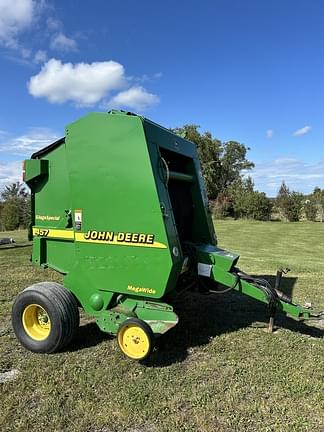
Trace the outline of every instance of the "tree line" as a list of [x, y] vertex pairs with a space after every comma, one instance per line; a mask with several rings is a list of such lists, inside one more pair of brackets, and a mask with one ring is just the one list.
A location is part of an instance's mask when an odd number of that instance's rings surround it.
[[30, 195], [24, 184], [19, 182], [15, 182], [6, 186], [0, 194], [0, 230], [14, 230], [20, 228], [27, 228], [30, 222], [31, 207], [30, 204]]
[[180, 128], [174, 129], [174, 132], [188, 139], [196, 144], [212, 212], [215, 218], [224, 218], [228, 217], [239, 218], [246, 218], [258, 220], [269, 220], [274, 219], [288, 221], [298, 221], [303, 218], [312, 221], [319, 220], [323, 223], [324, 217], [324, 189], [315, 188], [312, 194], [306, 195], [290, 190], [283, 181], [276, 198], [268, 198], [265, 193], [255, 190], [253, 180], [246, 174], [254, 167], [254, 163], [247, 159], [248, 147], [241, 143], [234, 141], [223, 142], [213, 137], [210, 132], [200, 133], [198, 125], [186, 125]]
[[[210, 132], [201, 133], [197, 125], [190, 124], [173, 130], [173, 132], [195, 143], [197, 147], [203, 177], [204, 177], [212, 213], [215, 218], [246, 218], [258, 220], [268, 220], [275, 219], [289, 221], [298, 221], [303, 218], [312, 221], [319, 220], [324, 222], [324, 189], [315, 188], [312, 194], [306, 195], [290, 190], [287, 185], [283, 182], [275, 199], [268, 198], [264, 192], [256, 191], [251, 177], [246, 175], [254, 167], [254, 163], [247, 159], [248, 147], [236, 141], [223, 142], [213, 137]], [[0, 230], [14, 230], [20, 228], [27, 228], [30, 222], [30, 194], [23, 183], [17, 182], [6, 186], [0, 194]]]

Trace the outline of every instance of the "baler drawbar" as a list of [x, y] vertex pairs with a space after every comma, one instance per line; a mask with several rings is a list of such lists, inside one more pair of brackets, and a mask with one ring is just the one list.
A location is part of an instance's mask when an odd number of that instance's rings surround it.
[[239, 256], [219, 248], [209, 210], [207, 197], [196, 148], [194, 144], [143, 117], [120, 111], [108, 113], [92, 113], [67, 126], [64, 138], [33, 154], [30, 160], [24, 162], [24, 180], [31, 189], [32, 221], [28, 237], [33, 240], [32, 261], [35, 265], [56, 270], [63, 276], [63, 284], [48, 282], [37, 283], [23, 290], [17, 297], [13, 305], [12, 320], [15, 333], [22, 345], [34, 352], [51, 353], [62, 349], [70, 343], [79, 328], [79, 307], [95, 318], [100, 330], [117, 336], [118, 345], [124, 354], [131, 359], [142, 360], [150, 354], [156, 338], [178, 324], [178, 317], [174, 310], [175, 298], [186, 290], [198, 290], [221, 293], [234, 290], [267, 304], [270, 315], [269, 330], [273, 330], [274, 318], [277, 311], [299, 319], [306, 319], [320, 315], [293, 303], [290, 297], [280, 291], [280, 280], [286, 269], [278, 269], [275, 288], [268, 281], [248, 275], [237, 268]]
[[278, 269], [276, 279], [276, 286], [272, 287], [270, 283], [266, 280], [251, 276], [241, 271], [235, 266], [239, 257], [236, 255], [221, 249], [203, 246], [198, 252], [199, 258], [199, 262], [204, 262], [205, 270], [205, 275], [209, 277], [216, 282], [226, 287], [228, 287], [264, 303], [268, 304], [270, 314], [269, 331], [273, 331], [274, 318], [277, 311], [282, 312], [298, 319], [308, 319], [312, 317], [320, 317], [321, 315], [313, 312], [309, 309], [293, 303], [291, 298], [280, 290], [280, 284], [283, 273], [287, 273], [290, 269]]

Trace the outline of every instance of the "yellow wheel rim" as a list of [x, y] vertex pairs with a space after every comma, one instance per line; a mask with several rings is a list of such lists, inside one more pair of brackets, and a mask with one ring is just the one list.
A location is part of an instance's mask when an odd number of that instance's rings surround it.
[[50, 319], [45, 309], [39, 305], [35, 304], [30, 304], [24, 309], [22, 317], [22, 322], [25, 332], [33, 339], [39, 341], [45, 340], [49, 336], [51, 329], [51, 324]]
[[139, 360], [145, 357], [149, 353], [151, 344], [149, 337], [145, 331], [139, 326], [135, 324], [131, 323], [123, 326], [120, 330], [118, 334], [118, 342], [121, 349], [127, 356], [133, 359]]

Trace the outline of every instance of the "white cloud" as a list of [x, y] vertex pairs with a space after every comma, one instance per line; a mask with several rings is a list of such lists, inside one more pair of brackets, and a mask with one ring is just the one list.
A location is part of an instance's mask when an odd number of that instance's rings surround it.
[[[6, 185], [18, 181], [22, 181], [22, 160], [12, 160], [13, 158], [17, 159], [17, 157], [23, 159], [28, 158], [36, 151], [52, 143], [58, 139], [58, 135], [50, 129], [41, 127], [30, 128], [26, 133], [19, 136], [13, 137], [6, 131], [0, 131], [0, 160], [0, 186], [0, 190]], [[5, 163], [2, 158], [9, 158], [10, 160]]]
[[63, 26], [61, 21], [52, 17], [48, 17], [46, 21], [47, 27], [49, 29], [55, 31], [53, 30], [58, 30], [62, 28]]
[[276, 196], [283, 179], [290, 189], [305, 193], [309, 193], [317, 186], [324, 187], [324, 159], [321, 160], [313, 164], [308, 164], [298, 159], [282, 157], [265, 163], [257, 163], [254, 169], [246, 173], [252, 177], [258, 190], [266, 192], [270, 196]]
[[35, 0], [21, 0], [17, 1], [7, 0], [0, 0], [0, 43], [9, 48], [18, 48], [18, 43], [17, 36], [32, 24], [37, 5]]
[[147, 92], [143, 87], [139, 86], [135, 86], [119, 93], [111, 99], [108, 103], [108, 107], [113, 108], [128, 108], [140, 111], [145, 110], [159, 102], [159, 98], [157, 95]]
[[163, 76], [162, 72], [157, 72], [152, 75], [144, 74], [138, 77], [134, 76], [127, 76], [128, 81], [132, 81], [138, 83], [142, 83], [150, 81], [154, 81], [159, 79]]
[[273, 129], [267, 129], [266, 134], [267, 138], [270, 139], [273, 137]]
[[311, 130], [311, 126], [304, 126], [303, 128], [297, 129], [294, 133], [293, 131], [293, 136], [301, 136], [306, 134]]
[[50, 45], [51, 49], [59, 51], [63, 51], [67, 52], [72, 51], [76, 51], [78, 50], [77, 43], [74, 39], [68, 37], [61, 32], [57, 34], [56, 34], [52, 37]]
[[25, 134], [15, 137], [11, 137], [6, 134], [0, 137], [0, 153], [6, 153], [12, 155], [17, 155], [29, 157], [33, 153], [38, 150], [50, 144], [58, 139], [58, 135], [50, 129], [46, 128], [39, 127], [35, 127], [29, 129]]
[[113, 61], [109, 61], [89, 63], [63, 63], [59, 60], [51, 59], [44, 64], [40, 72], [36, 75], [31, 77], [28, 83], [28, 89], [30, 94], [35, 97], [43, 97], [48, 99], [52, 103], [63, 103], [69, 101], [75, 102], [80, 105], [92, 105], [97, 103], [105, 97], [110, 91], [121, 89], [125, 84], [124, 67], [119, 63]]
[[45, 63], [47, 60], [47, 52], [43, 50], [39, 50], [35, 53], [33, 62], [37, 64], [41, 63]]
[[87, 63], [63, 63], [59, 60], [54, 59], [50, 59], [43, 66], [40, 72], [29, 80], [28, 84], [28, 89], [30, 94], [35, 97], [42, 97], [47, 98], [50, 103], [63, 103], [69, 101], [73, 102], [79, 105], [93, 105], [101, 102], [107, 108], [127, 108], [142, 111], [154, 105], [159, 102], [158, 96], [149, 92], [141, 86], [137, 85], [121, 91], [114, 96], [107, 102], [103, 103], [102, 101], [107, 99], [112, 92], [116, 92], [128, 86], [129, 81], [125, 75], [124, 67], [119, 63], [112, 61], [97, 62], [89, 64]]
[[32, 50], [24, 47], [20, 47], [20, 52], [22, 56], [22, 58], [26, 60], [27, 59], [29, 59], [32, 53]]
[[[31, 41], [23, 37], [27, 31], [33, 32], [35, 41], [37, 39], [43, 43], [49, 44], [49, 48], [57, 51], [66, 52], [77, 51], [78, 48], [76, 40], [65, 35], [63, 23], [51, 15], [46, 19], [45, 13], [55, 14], [54, 6], [47, 0], [0, 0], [0, 45], [8, 49], [16, 51], [24, 64], [39, 63], [44, 63], [48, 57], [41, 56], [45, 51], [41, 49], [34, 48], [30, 49]], [[8, 57], [14, 61], [20, 60], [13, 57]]]
[[271, 139], [272, 138], [274, 133], [273, 129], [269, 129], [266, 131], [266, 135], [268, 139]]
[[7, 185], [11, 183], [19, 181], [21, 182], [22, 180], [22, 161], [17, 161], [9, 162], [5, 163], [0, 161], [0, 191]]

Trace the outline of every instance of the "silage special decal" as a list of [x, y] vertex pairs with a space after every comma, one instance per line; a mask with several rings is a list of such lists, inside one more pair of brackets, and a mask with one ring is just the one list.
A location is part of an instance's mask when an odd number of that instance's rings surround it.
[[36, 220], [47, 221], [58, 221], [60, 220], [60, 216], [44, 215], [42, 215], [36, 214], [35, 217]]

